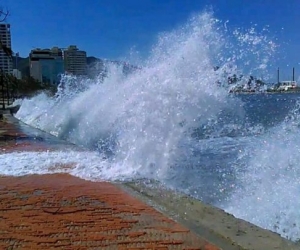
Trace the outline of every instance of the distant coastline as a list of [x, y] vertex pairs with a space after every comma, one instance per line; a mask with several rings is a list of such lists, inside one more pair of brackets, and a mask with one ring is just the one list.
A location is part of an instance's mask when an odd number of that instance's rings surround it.
[[275, 90], [259, 91], [229, 91], [230, 94], [289, 94], [296, 93], [294, 94], [300, 93], [300, 88], [295, 88], [297, 89], [283, 90]]

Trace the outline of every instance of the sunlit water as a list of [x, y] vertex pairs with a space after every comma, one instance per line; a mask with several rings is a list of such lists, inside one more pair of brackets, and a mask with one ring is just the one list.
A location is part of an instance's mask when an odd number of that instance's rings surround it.
[[[268, 75], [267, 66], [271, 64], [276, 46], [264, 35], [258, 33], [253, 29], [243, 31], [239, 29], [232, 31], [210, 13], [205, 12], [194, 17], [185, 25], [171, 32], [161, 34], [148, 59], [144, 61], [141, 68], [130, 74], [124, 75], [120, 66], [108, 65], [108, 77], [102, 81], [102, 77], [91, 80], [84, 80], [69, 76], [64, 77], [56, 96], [51, 98], [43, 94], [22, 101], [20, 109], [16, 116], [24, 122], [64, 139], [86, 148], [86, 152], [73, 151], [34, 153], [15, 153], [0, 155], [0, 173], [8, 175], [21, 175], [30, 173], [67, 172], [86, 179], [103, 180], [155, 179], [169, 187], [178, 189], [206, 202], [216, 205], [237, 216], [279, 233], [283, 236], [295, 240], [300, 237], [300, 200], [296, 199], [300, 189], [300, 171], [298, 167], [300, 158], [300, 143], [298, 94], [266, 95], [267, 94], [235, 96], [228, 93], [228, 88], [221, 86], [226, 82], [228, 75], [239, 74], [250, 75], [259, 72]], [[52, 168], [61, 163], [72, 164], [76, 167], [68, 169]], [[214, 71], [216, 65], [221, 69]]]

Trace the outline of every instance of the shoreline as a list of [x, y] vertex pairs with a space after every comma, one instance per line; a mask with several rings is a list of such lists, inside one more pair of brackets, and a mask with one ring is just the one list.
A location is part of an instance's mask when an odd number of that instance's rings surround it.
[[280, 91], [276, 92], [278, 91], [262, 92], [229, 92], [229, 94], [233, 94], [240, 95], [238, 94], [244, 95], [242, 94], [249, 95], [256, 95], [254, 94], [261, 95], [276, 94], [300, 94], [300, 90], [298, 91]]
[[[18, 248], [30, 247], [37, 249], [55, 247], [70, 247], [78, 249], [109, 249], [113, 248], [128, 249], [182, 249], [232, 250], [239, 249], [249, 250], [288, 249], [292, 250], [300, 249], [298, 245], [269, 230], [263, 229], [243, 220], [238, 219], [218, 208], [206, 204], [181, 193], [153, 185], [149, 186], [141, 182], [94, 182], [81, 179], [67, 174], [59, 174], [27, 175], [18, 177], [6, 176], [0, 176], [0, 207], [2, 220], [0, 220], [0, 246]], [[4, 114], [4, 118], [0, 123], [0, 153], [33, 151], [46, 150], [62, 150], [61, 145], [68, 145], [67, 142], [56, 140], [50, 144], [49, 140], [31, 140], [31, 135], [26, 133], [20, 122], [9, 114]], [[54, 166], [52, 168], [67, 169], [71, 166]], [[23, 136], [23, 140], [17, 139]]]
[[162, 249], [253, 250], [285, 249], [293, 250], [300, 249], [298, 245], [268, 230], [260, 228], [248, 222], [236, 218], [220, 209], [203, 203], [188, 196], [158, 187], [145, 185], [139, 182], [113, 183], [102, 181], [95, 182], [86, 180], [66, 174], [59, 174], [27, 175], [18, 177], [0, 176], [0, 207], [2, 220], [0, 222], [0, 247], [5, 248], [9, 247], [25, 249], [46, 249], [51, 247], [85, 249]]

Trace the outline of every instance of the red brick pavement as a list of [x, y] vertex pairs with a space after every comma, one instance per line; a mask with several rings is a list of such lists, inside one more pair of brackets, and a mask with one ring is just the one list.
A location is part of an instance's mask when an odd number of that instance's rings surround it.
[[54, 175], [33, 175], [21, 177], [0, 177], [0, 249], [133, 249], [188, 249], [217, 250], [221, 249], [201, 238], [159, 212], [123, 191], [111, 183], [86, 181], [66, 174], [56, 174]]

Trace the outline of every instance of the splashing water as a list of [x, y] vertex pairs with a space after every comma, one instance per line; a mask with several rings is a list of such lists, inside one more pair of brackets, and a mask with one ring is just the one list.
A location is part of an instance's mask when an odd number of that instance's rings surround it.
[[[298, 116], [290, 115], [296, 119], [283, 119], [295, 103], [289, 103], [286, 108], [274, 113], [274, 105], [280, 106], [284, 99], [273, 96], [256, 96], [241, 98], [228, 95], [228, 89], [222, 87], [229, 76], [242, 74], [246, 76], [259, 72], [267, 75], [267, 66], [273, 57], [276, 45], [264, 35], [252, 29], [244, 31], [237, 29], [230, 33], [229, 24], [216, 19], [210, 11], [195, 16], [185, 25], [171, 32], [161, 34], [148, 59], [143, 62], [144, 66], [128, 75], [124, 75], [121, 67], [111, 64], [107, 66], [107, 77], [101, 77], [91, 80], [76, 77], [64, 76], [56, 96], [51, 98], [43, 94], [22, 101], [21, 107], [16, 116], [24, 122], [67, 140], [87, 148], [94, 152], [53, 152], [46, 154], [23, 153], [19, 168], [13, 169], [6, 160], [7, 168], [0, 170], [2, 174], [17, 174], [51, 172], [50, 163], [59, 164], [55, 159], [65, 159], [65, 164], [76, 164], [71, 170], [55, 170], [65, 171], [83, 178], [110, 179], [154, 178], [169, 186], [182, 190], [198, 198], [224, 208], [235, 215], [277, 232], [294, 240], [299, 238], [299, 203], [293, 198], [298, 194], [300, 173], [297, 169], [299, 140], [297, 122]], [[39, 156], [49, 160], [40, 166], [37, 162], [33, 163]], [[1, 158], [19, 156], [7, 154]]]
[[299, 133], [300, 109], [300, 102], [299, 97], [295, 107], [289, 114], [283, 122], [273, 128], [256, 140], [247, 151], [247, 157], [250, 158], [247, 162], [247, 169], [239, 177], [243, 183], [243, 188], [237, 190], [230, 201], [227, 211], [232, 213], [239, 217], [252, 222], [258, 225], [272, 230], [277, 232], [283, 236], [293, 240], [299, 240], [300, 236], [299, 226], [300, 224], [300, 215], [299, 211], [300, 203], [297, 198], [300, 188], [300, 171], [299, 167], [300, 157], [300, 149], [299, 145], [300, 137]]
[[[215, 83], [220, 80], [218, 75], [214, 73], [214, 64], [213, 59], [217, 54], [225, 40], [217, 31], [218, 21], [213, 18], [211, 13], [205, 13], [191, 19], [188, 25], [184, 26], [173, 32], [161, 35], [150, 57], [145, 63], [145, 67], [128, 76], [124, 76], [119, 67], [111, 65], [108, 72], [109, 76], [102, 82], [97, 79], [93, 82], [84, 82], [77, 80], [74, 88], [74, 80], [68, 77], [64, 79], [56, 99], [49, 99], [43, 94], [23, 103], [17, 117], [26, 122], [58, 136], [89, 148], [110, 152], [110, 161], [114, 164], [122, 164], [125, 169], [132, 169], [132, 174], [138, 173], [143, 176], [161, 178], [172, 164], [178, 143], [186, 134], [189, 130], [207, 122], [216, 119], [223, 110], [227, 109], [240, 116], [242, 115], [242, 109], [236, 109], [236, 105], [240, 105], [238, 101], [228, 98], [225, 90], [218, 87]], [[36, 107], [34, 112], [27, 113], [32, 106]]]

